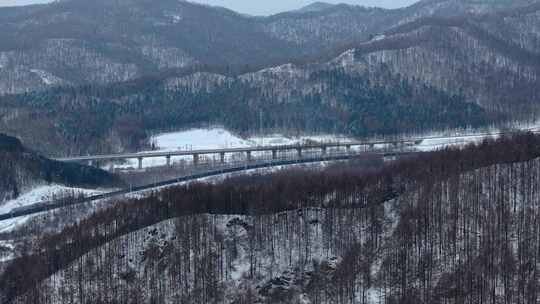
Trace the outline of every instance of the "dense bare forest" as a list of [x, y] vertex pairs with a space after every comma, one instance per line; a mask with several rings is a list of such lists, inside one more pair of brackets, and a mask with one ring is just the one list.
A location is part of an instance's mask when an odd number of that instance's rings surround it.
[[539, 299], [538, 259], [540, 252], [539, 216], [540, 136], [523, 134], [464, 148], [431, 153], [385, 165], [372, 167], [336, 166], [325, 172], [284, 172], [252, 178], [234, 178], [219, 184], [191, 184], [157, 192], [151, 196], [118, 204], [56, 234], [37, 237], [29, 246], [29, 255], [20, 257], [5, 267], [0, 282], [5, 301], [16, 303], [229, 303], [382, 303], [536, 303]]
[[[421, 0], [404, 8], [390, 9], [343, 4], [316, 3], [300, 9], [268, 16], [249, 16], [224, 8], [176, 0], [63, 0], [44, 5], [0, 7], [0, 304], [118, 304], [191, 303], [399, 304], [540, 304], [540, 71], [540, 0]], [[108, 166], [118, 174], [71, 162], [84, 154], [95, 167]], [[149, 150], [161, 153], [119, 155]]]
[[[538, 14], [540, 6], [536, 1], [422, 1], [410, 7], [394, 10], [337, 5], [314, 11], [291, 12], [263, 18], [245, 17], [230, 11], [183, 2], [164, 0], [157, 5], [145, 0], [97, 1], [91, 4], [75, 0], [47, 6], [0, 10], [0, 24], [12, 30], [3, 31], [0, 53], [0, 131], [19, 137], [27, 144], [48, 155], [92, 154], [135, 150], [143, 146], [152, 132], [217, 124], [241, 133], [270, 132], [340, 133], [358, 137], [497, 125], [535, 119], [539, 111], [537, 104], [539, 91]], [[221, 32], [220, 37], [206, 33]]]
[[[509, 115], [486, 110], [460, 96], [449, 95], [437, 89], [392, 76], [384, 69], [362, 74], [349, 74], [338, 68], [326, 68], [308, 72], [303, 76], [291, 78], [286, 75], [304, 72], [293, 67], [244, 75], [239, 78], [199, 73], [182, 78], [173, 77], [165, 80], [148, 79], [128, 85], [121, 84], [108, 87], [92, 87], [55, 89], [46, 93], [40, 92], [1, 98], [5, 113], [17, 113], [16, 117], [7, 118], [4, 123], [0, 122], [0, 129], [20, 135], [24, 141], [35, 148], [53, 155], [72, 155], [95, 154], [140, 149], [149, 133], [170, 129], [209, 125], [222, 125], [241, 134], [249, 134], [261, 129], [268, 133], [281, 132], [293, 134], [310, 133], [331, 133], [362, 137], [374, 135], [393, 135], [405, 130], [409, 132], [419, 132], [435, 129], [477, 127], [507, 120]], [[37, 111], [43, 114], [36, 116]]]

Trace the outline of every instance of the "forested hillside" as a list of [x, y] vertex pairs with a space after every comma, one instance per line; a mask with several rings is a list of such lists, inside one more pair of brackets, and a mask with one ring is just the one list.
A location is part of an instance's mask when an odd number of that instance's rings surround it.
[[74, 164], [70, 164], [53, 161], [39, 155], [24, 147], [18, 139], [1, 134], [0, 136], [0, 205], [7, 200], [13, 199], [39, 185], [60, 184], [68, 186], [91, 187], [110, 187], [122, 185], [119, 179], [104, 171], [90, 167]]
[[[509, 133], [532, 123], [537, 126], [540, 113], [540, 0], [423, 0], [396, 10], [317, 2], [300, 9], [269, 16], [247, 16], [227, 9], [179, 0], [60, 0], [50, 4], [0, 8], [0, 207], [11, 217], [0, 224], [0, 304], [105, 304], [204, 303], [394, 304], [540, 304], [540, 133]], [[267, 156], [257, 144], [307, 144], [328, 140], [371, 140], [394, 138], [393, 144], [365, 142], [366, 150], [323, 147], [323, 155], [346, 155], [343, 160], [248, 171], [244, 163]], [[47, 158], [158, 150], [169, 151], [190, 146], [194, 155], [148, 161], [152, 155], [139, 156], [139, 170], [130, 170], [131, 161], [118, 165], [126, 181], [101, 169]], [[179, 176], [221, 169], [240, 165], [246, 172], [181, 183]], [[16, 213], [50, 198], [64, 208], [15, 218]], [[80, 195], [103, 193], [101, 188], [122, 188], [126, 190], [93, 197], [93, 203], [68, 204], [75, 196], [74, 186], [82, 188]], [[224, 146], [232, 148], [212, 162], [197, 153]], [[175, 185], [140, 191], [137, 185], [151, 181], [155, 184], [172, 177]], [[429, 134], [471, 132], [479, 135], [415, 138]], [[315, 157], [307, 147], [288, 146], [298, 150], [298, 157]]]
[[[267, 42], [276, 39], [295, 46], [285, 47], [274, 41], [272, 47], [259, 47], [266, 52], [293, 50], [298, 47], [321, 51], [316, 60], [299, 51], [304, 59], [298, 60], [285, 56], [289, 63], [261, 69], [266, 63], [249, 65], [250, 56], [222, 47], [208, 49], [221, 51], [221, 56], [240, 56], [245, 61], [223, 60], [224, 66], [217, 66], [198, 59], [199, 65], [171, 70], [172, 64], [164, 64], [164, 70], [157, 67], [130, 77], [115, 80], [136, 79], [112, 84], [108, 81], [82, 81], [49, 89], [0, 97], [0, 131], [19, 137], [27, 144], [48, 155], [80, 155], [135, 150], [143, 146], [151, 133], [172, 129], [218, 124], [243, 134], [255, 131], [292, 133], [311, 132], [339, 133], [358, 137], [496, 125], [517, 121], [534, 120], [539, 113], [540, 65], [538, 15], [540, 4], [533, 1], [514, 2], [466, 1], [424, 1], [405, 9], [395, 10], [371, 9], [339, 5], [309, 12], [292, 12], [264, 18], [250, 18], [230, 12], [187, 3], [163, 1], [160, 5], [203, 14], [227, 15], [228, 21], [240, 19], [250, 23], [263, 23], [276, 37], [262, 39]], [[130, 22], [141, 22], [162, 11], [159, 5], [143, 13], [138, 9], [151, 5], [141, 0], [128, 0], [109, 3], [112, 11], [119, 10], [126, 15], [125, 7], [134, 7]], [[91, 8], [102, 8], [103, 3], [84, 4], [76, 0], [55, 5], [35, 8], [37, 16], [45, 16], [58, 10], [91, 14]], [[27, 9], [12, 9], [4, 12], [10, 21], [27, 15]], [[339, 40], [328, 45], [343, 45], [333, 52], [319, 46], [328, 37]], [[54, 55], [60, 58], [71, 58], [81, 67], [79, 57]], [[456, 6], [453, 14], [444, 15], [445, 8]], [[243, 23], [239, 28], [265, 30]], [[199, 37], [195, 30], [190, 30], [190, 37]], [[343, 21], [347, 13], [354, 21]], [[204, 46], [205, 42], [195, 41], [193, 45]], [[258, 43], [241, 43], [250, 48]], [[99, 67], [95, 62], [89, 61], [88, 66]], [[193, 26], [205, 18], [188, 23]], [[119, 24], [113, 23], [109, 27], [115, 30]], [[84, 16], [94, 23], [93, 15]], [[230, 33], [243, 41], [244, 36]], [[122, 54], [132, 54], [121, 47]], [[123, 55], [124, 61], [135, 57]], [[293, 37], [303, 37], [301, 41], [294, 41]], [[84, 28], [85, 35], [94, 32]], [[354, 38], [355, 33], [364, 36], [358, 39]], [[373, 27], [364, 24], [372, 21]]]
[[445, 17], [459, 15], [489, 13], [503, 9], [523, 6], [537, 1], [530, 0], [510, 1], [427, 0], [404, 9], [388, 10], [348, 5], [328, 5], [321, 9], [306, 9], [265, 17], [254, 17], [242, 15], [226, 9], [173, 0], [127, 0], [107, 1], [64, 0], [45, 5], [10, 8], [0, 8], [0, 74], [0, 94], [25, 92], [62, 85], [103, 84], [134, 79], [152, 73], [202, 64], [207, 65], [249, 65], [261, 67], [283, 64], [291, 61], [313, 59], [337, 49], [343, 51], [344, 46], [368, 40], [375, 35], [422, 17], [433, 16]]
[[58, 234], [39, 238], [32, 247], [41, 250], [10, 262], [0, 280], [4, 301], [10, 303], [109, 303], [122, 298], [126, 303], [255, 303], [536, 303], [539, 299], [540, 279], [537, 275], [540, 243], [537, 221], [540, 215], [538, 186], [540, 175], [540, 136], [522, 134], [457, 150], [435, 152], [369, 169], [349, 165], [333, 167], [325, 172], [290, 172], [252, 178], [234, 178], [221, 184], [195, 184], [173, 188], [101, 212]]
[[[448, 92], [461, 92], [467, 99], [484, 107], [506, 111], [518, 115], [526, 113], [538, 103], [539, 58], [537, 46], [539, 29], [536, 23], [540, 6], [536, 3], [524, 10], [518, 9], [496, 14], [470, 18], [460, 17], [442, 19], [438, 18], [423, 18], [390, 30], [385, 40], [364, 44], [357, 48], [357, 54], [371, 65], [377, 66], [381, 64], [388, 66], [391, 71], [408, 79], [415, 79]], [[385, 43], [391, 47], [383, 47]], [[521, 29], [518, 34], [517, 28]]]
[[367, 136], [375, 134], [393, 134], [405, 131], [416, 131], [486, 125], [490, 122], [503, 120], [504, 116], [498, 113], [487, 111], [459, 96], [450, 95], [436, 89], [394, 77], [384, 70], [374, 71], [368, 74], [348, 73], [342, 68], [325, 66], [317, 69], [304, 69], [291, 66], [282, 67], [238, 76], [225, 76], [216, 74], [198, 73], [163, 80], [147, 79], [143, 81], [106, 87], [67, 88], [2, 98], [4, 117], [0, 123], [0, 130], [21, 136], [25, 143], [50, 154], [71, 155], [117, 151], [138, 148], [150, 132], [155, 131], [211, 124], [218, 124], [243, 134], [249, 134], [261, 128], [267, 132], [285, 132], [339, 133], [354, 136]]

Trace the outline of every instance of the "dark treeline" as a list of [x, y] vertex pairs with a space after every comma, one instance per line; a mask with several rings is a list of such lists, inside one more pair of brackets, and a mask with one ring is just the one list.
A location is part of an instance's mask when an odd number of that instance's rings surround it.
[[[482, 126], [508, 120], [530, 119], [538, 113], [538, 64], [536, 24], [525, 20], [539, 10], [538, 4], [507, 10], [497, 14], [463, 15], [465, 8], [486, 7], [512, 8], [514, 3], [466, 3], [456, 12], [438, 12], [433, 16], [407, 22], [425, 14], [420, 8], [431, 4], [424, 4], [401, 10], [384, 10], [339, 6], [321, 12], [281, 14], [267, 18], [252, 18], [189, 3], [167, 0], [156, 4], [143, 1], [96, 1], [92, 4], [81, 1], [58, 2], [49, 6], [1, 9], [0, 24], [7, 29], [0, 33], [8, 64], [3, 70], [5, 93], [33, 92], [0, 97], [0, 131], [21, 137], [27, 143], [50, 155], [67, 155], [113, 152], [141, 148], [150, 132], [217, 124], [245, 133], [261, 129], [260, 113], [265, 131], [310, 132], [338, 132], [354, 136], [381, 135], [437, 129]], [[278, 75], [282, 82], [271, 80], [240, 81], [238, 75], [289, 62], [299, 63], [300, 74], [310, 74], [313, 67], [332, 66], [338, 56], [354, 48], [357, 56], [350, 66], [364, 76], [336, 71], [317, 73], [302, 82], [290, 75]], [[33, 66], [67, 81], [56, 84], [74, 87], [50, 88], [37, 81], [35, 73], [25, 69]], [[218, 84], [196, 80], [196, 71], [231, 76], [233, 80]], [[191, 79], [185, 88], [164, 89], [164, 82], [179, 77]], [[180, 9], [185, 9], [185, 16], [177, 23], [162, 11]], [[386, 38], [379, 40], [369, 40], [374, 34], [386, 32]], [[382, 52], [388, 55], [385, 60], [371, 60]], [[331, 25], [318, 19], [323, 16], [333, 19]], [[55, 20], [54, 15], [63, 15], [66, 19]], [[375, 75], [387, 67], [391, 72]], [[515, 33], [513, 28], [529, 30]], [[512, 19], [500, 24], [499, 19]], [[378, 84], [369, 81], [379, 78]]]
[[[511, 120], [529, 119], [537, 114], [539, 59], [533, 34], [517, 35], [509, 28], [534, 28], [534, 24], [523, 23], [527, 16], [540, 8], [535, 4], [523, 9], [505, 11], [501, 16], [514, 18], [498, 34], [489, 29], [502, 27], [497, 14], [443, 18], [438, 15], [419, 19], [388, 31], [385, 39], [367, 41], [368, 32], [347, 40], [351, 45], [336, 47], [336, 51], [319, 59], [293, 60], [290, 54], [270, 64], [264, 60], [248, 60], [248, 54], [231, 52], [243, 60], [203, 60], [182, 67], [157, 68], [139, 53], [139, 48], [109, 48], [103, 41], [122, 41], [123, 33], [114, 31], [103, 40], [103, 33], [90, 30], [76, 20], [70, 20], [82, 27], [72, 33], [64, 26], [46, 30], [40, 25], [24, 34], [41, 38], [23, 40], [29, 43], [39, 43], [43, 35], [66, 30], [68, 35], [83, 45], [125, 64], [136, 63], [144, 73], [133, 78], [104, 82], [74, 81], [59, 87], [0, 97], [0, 131], [20, 137], [28, 144], [50, 155], [65, 155], [94, 154], [137, 149], [144, 145], [149, 133], [218, 124], [244, 134], [258, 130], [273, 132], [337, 132], [353, 136], [383, 135], [439, 129], [484, 126]], [[203, 24], [181, 35], [198, 54], [203, 53], [211, 59], [231, 54], [219, 46], [199, 49], [209, 41], [191, 41]], [[93, 15], [92, 4], [75, 1], [35, 10], [36, 16], [46, 16], [57, 9]], [[255, 71], [286, 62], [295, 62], [301, 76], [278, 75], [263, 78]], [[334, 68], [334, 59], [345, 51], [356, 49], [356, 56], [350, 67], [359, 73]], [[113, 9], [128, 20], [132, 12], [121, 9], [126, 3], [100, 2], [100, 10]], [[165, 27], [155, 35], [174, 40], [169, 34], [187, 28], [173, 24], [174, 30]], [[238, 41], [234, 31], [248, 29], [254, 20], [244, 20], [232, 28], [233, 41]], [[142, 2], [142, 13], [161, 13], [154, 5]], [[183, 3], [189, 9], [208, 18], [205, 8]], [[6, 44], [18, 37], [15, 31], [5, 30], [0, 36], [5, 35]], [[396, 11], [378, 21], [386, 26], [386, 18], [405, 17], [407, 13]], [[217, 79], [198, 79], [197, 72], [216, 74]], [[22, 10], [6, 20], [28, 17]], [[286, 48], [270, 43], [272, 51], [280, 52]], [[371, 60], [382, 52], [388, 55], [385, 60]], [[164, 1], [165, 7], [176, 7], [178, 1]], [[182, 84], [168, 86], [167, 82], [181, 79]], [[132, 30], [141, 29], [134, 24], [121, 26]], [[479, 57], [498, 59], [491, 62], [478, 61]], [[111, 29], [116, 27], [118, 19], [109, 20]], [[221, 39], [210, 39], [213, 43], [229, 43]], [[243, 39], [258, 38], [256, 34], [250, 33]], [[371, 10], [357, 9], [359, 14], [368, 14]], [[326, 40], [344, 31], [335, 30]], [[260, 46], [256, 49], [268, 54], [267, 48]], [[269, 19], [288, 19], [284, 14]], [[201, 22], [189, 22], [190, 28]], [[306, 49], [318, 52], [315, 46]], [[305, 52], [290, 52], [304, 56]], [[224, 81], [218, 79], [223, 76], [229, 77]], [[79, 72], [79, 67], [69, 72]]]
[[[247, 134], [254, 130], [279, 131], [290, 133], [336, 133], [359, 137], [398, 134], [404, 130], [408, 132], [419, 132], [435, 129], [477, 127], [504, 120], [507, 116], [485, 110], [459, 96], [452, 96], [434, 88], [395, 77], [387, 70], [382, 68], [364, 75], [352, 75], [340, 69], [325, 70], [312, 73], [308, 78], [301, 80], [309, 93], [303, 93], [288, 84], [284, 87], [263, 83], [257, 84], [259, 80], [249, 81], [236, 77], [215, 85], [211, 91], [197, 88], [195, 76], [187, 76], [190, 84], [170, 87], [162, 80], [139, 82], [107, 88], [90, 86], [57, 89], [14, 96], [2, 96], [3, 113], [8, 116], [17, 113], [9, 122], [0, 125], [1, 130], [21, 137], [25, 143], [45, 152], [56, 155], [79, 155], [88, 153], [95, 154], [140, 148], [149, 134], [158, 131], [208, 125], [222, 125], [238, 133]], [[324, 83], [321, 90], [315, 88]]]
[[[253, 216], [260, 219], [269, 219], [263, 215], [308, 208], [321, 208], [328, 217], [331, 210], [356, 210], [360, 211], [339, 213], [338, 227], [349, 221], [362, 221], [362, 225], [370, 227], [381, 220], [385, 213], [383, 203], [397, 199], [400, 219], [391, 240], [383, 246], [383, 231], [373, 230], [369, 250], [383, 250], [381, 269], [376, 280], [370, 283], [362, 282], [360, 265], [351, 268], [337, 269], [333, 277], [320, 278], [322, 286], [312, 289], [313, 293], [321, 292], [323, 288], [332, 288], [340, 299], [336, 303], [350, 303], [359, 288], [375, 287], [385, 290], [385, 298], [403, 303], [474, 303], [487, 303], [506, 268], [482, 268], [476, 277], [467, 277], [467, 284], [484, 284], [482, 290], [464, 291], [465, 286], [454, 286], [461, 275], [470, 276], [470, 272], [452, 268], [448, 261], [450, 255], [458, 255], [462, 240], [454, 238], [465, 230], [452, 225], [464, 222], [469, 226], [469, 214], [465, 211], [470, 209], [478, 214], [476, 225], [481, 225], [483, 216], [491, 216], [489, 212], [499, 210], [495, 217], [501, 226], [482, 227], [477, 233], [483, 237], [498, 239], [510, 230], [521, 222], [503, 223], [509, 204], [498, 210], [511, 193], [501, 193], [501, 198], [492, 197], [487, 201], [482, 200], [482, 184], [491, 187], [484, 191], [517, 191], [515, 187], [530, 187], [536, 182], [538, 163], [530, 160], [540, 157], [540, 135], [523, 134], [487, 142], [461, 149], [450, 149], [396, 162], [379, 168], [351, 167], [345, 170], [340, 166], [321, 172], [287, 172], [253, 178], [234, 178], [218, 184], [193, 184], [167, 189], [141, 199], [119, 202], [112, 208], [102, 210], [57, 234], [40, 236], [31, 247], [38, 250], [10, 262], [0, 278], [0, 289], [6, 302], [12, 300], [18, 295], [26, 294], [21, 301], [31, 303], [49, 303], [51, 289], [39, 283], [74, 262], [82, 263], [84, 255], [119, 237], [168, 219], [181, 218], [188, 222], [194, 220], [185, 217], [197, 214], [229, 214]], [[369, 245], [341, 239], [347, 235], [337, 235], [325, 230], [333, 240], [339, 239], [339, 250], [335, 249], [336, 243], [329, 244], [346, 260], [350, 259], [354, 266]], [[516, 294], [506, 294], [509, 300], [516, 296], [533, 300], [532, 286], [519, 290], [509, 282], [510, 278], [505, 275], [505, 293], [514, 290]], [[531, 188], [519, 207], [514, 206], [514, 212], [530, 210], [529, 216], [534, 217], [538, 211], [530, 204], [537, 193]], [[468, 249], [469, 263], [473, 263], [473, 255], [483, 263], [487, 248], [486, 239], [482, 239], [482, 247], [475, 238], [476, 249]], [[439, 244], [437, 255], [444, 262], [437, 271], [434, 267], [435, 260], [425, 260], [428, 256], [435, 257], [435, 248], [427, 244]], [[540, 248], [539, 239], [530, 239], [529, 248]], [[313, 294], [320, 299], [317, 303], [324, 303], [330, 294]], [[449, 280], [447, 286], [432, 286], [437, 282]], [[79, 296], [86, 288], [84, 282], [80, 282]], [[200, 290], [207, 300], [214, 296]], [[360, 246], [361, 251], [354, 251], [355, 246]], [[207, 277], [210, 273], [196, 272]], [[74, 301], [88, 303], [88, 299]], [[125, 303], [139, 303], [127, 299]], [[510, 187], [503, 180], [515, 186]], [[220, 279], [227, 280], [227, 274]]]
[[65, 163], [51, 160], [39, 155], [23, 146], [21, 142], [16, 138], [0, 134], [0, 202], [7, 200], [16, 198], [21, 194], [37, 185], [46, 184], [61, 184], [69, 186], [86, 187], [118, 187], [123, 185], [122, 181], [117, 177], [105, 171], [95, 168], [72, 163]]

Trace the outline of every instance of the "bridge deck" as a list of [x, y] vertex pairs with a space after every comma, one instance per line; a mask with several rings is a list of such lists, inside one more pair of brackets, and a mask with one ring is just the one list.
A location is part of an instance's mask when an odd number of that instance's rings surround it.
[[[58, 158], [54, 160], [68, 162], [97, 161], [118, 160], [161, 157], [184, 156], [190, 156], [197, 155], [242, 153], [253, 152], [278, 151], [320, 149], [328, 148], [349, 147], [384, 145], [416, 144], [425, 140], [447, 139], [466, 138], [478, 138], [511, 134], [511, 132], [499, 132], [497, 133], [488, 133], [470, 134], [447, 136], [432, 136], [404, 139], [390, 140], [368, 141], [363, 142], [359, 141], [347, 142], [321, 143], [304, 145], [265, 146], [238, 148], [211, 149], [191, 150], [165, 151], [138, 153], [130, 153], [103, 155], [96, 155]], [[530, 128], [522, 131], [527, 131], [537, 133], [539, 132], [537, 128]]]
[[181, 156], [202, 155], [227, 153], [225, 154], [237, 153], [258, 152], [281, 151], [317, 149], [343, 147], [348, 147], [370, 145], [365, 143], [351, 142], [346, 143], [333, 143], [325, 144], [303, 145], [270, 146], [249, 147], [241, 148], [208, 149], [194, 150], [163, 151], [153, 152], [135, 153], [117, 154], [105, 155], [85, 156], [65, 158], [58, 158], [55, 160], [68, 162], [79, 161], [102, 160], [113, 160], [126, 159], [145, 158], [175, 156]]
[[[226, 168], [214, 169], [209, 169], [208, 171], [184, 176], [164, 181], [157, 182], [142, 186], [134, 187], [108, 193], [82, 198], [77, 198], [67, 201], [60, 201], [41, 202], [15, 209], [8, 213], [0, 214], [0, 221], [4, 221], [21, 217], [55, 210], [71, 206], [83, 204], [116, 197], [128, 194], [140, 192], [177, 184], [220, 175], [251, 170], [299, 164], [304, 164], [331, 161], [342, 161], [356, 158], [367, 154], [363, 153], [353, 153], [349, 154], [330, 156], [309, 157], [297, 159], [280, 160], [264, 161], [256, 163], [247, 163], [240, 165]], [[414, 154], [421, 154], [418, 152], [392, 152], [390, 153], [368, 153], [369, 155], [382, 157], [389, 156], [400, 156]]]

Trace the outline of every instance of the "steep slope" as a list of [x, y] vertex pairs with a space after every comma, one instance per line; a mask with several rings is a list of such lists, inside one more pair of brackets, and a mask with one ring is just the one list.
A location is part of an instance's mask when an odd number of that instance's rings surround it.
[[[518, 113], [527, 113], [528, 109], [519, 109], [523, 106], [535, 105], [539, 95], [538, 88], [540, 65], [540, 57], [536, 51], [520, 47], [511, 36], [505, 38], [492, 34], [493, 30], [485, 30], [485, 28], [492, 28], [497, 24], [490, 24], [488, 20], [493, 20], [494, 16], [489, 19], [461, 18], [444, 19], [436, 18], [423, 18], [387, 32], [385, 39], [363, 44], [356, 48], [357, 59], [362, 65], [366, 62], [372, 66], [386, 65], [395, 75], [401, 75], [409, 79], [415, 79], [449, 92], [460, 92], [470, 100], [486, 108], [496, 108]], [[536, 15], [540, 8], [538, 4], [516, 15], [513, 20], [513, 27], [525, 27], [529, 22], [523, 16]], [[527, 30], [533, 34], [538, 30], [532, 27]]]
[[333, 6], [323, 10], [319, 10], [302, 13], [292, 12], [275, 15], [267, 18], [263, 20], [263, 28], [266, 33], [275, 38], [286, 41], [298, 46], [304, 46], [308, 48], [319, 48], [319, 51], [329, 51], [355, 41], [362, 41], [368, 39], [371, 34], [381, 32], [398, 23], [400, 19], [406, 16], [407, 12], [399, 10], [387, 10], [376, 8], [367, 8], [356, 6], [342, 4]]
[[[451, 128], [476, 127], [510, 121], [536, 119], [539, 112], [540, 80], [540, 54], [534, 51], [538, 29], [532, 21], [540, 10], [539, 4], [470, 17], [426, 17], [394, 28], [368, 41], [350, 44], [348, 51], [321, 63], [287, 64], [245, 73], [245, 69], [200, 68], [193, 70], [173, 71], [110, 86], [90, 86], [50, 90], [45, 92], [3, 97], [0, 130], [19, 136], [45, 153], [66, 155], [117, 151], [140, 148], [148, 132], [174, 127], [179, 128], [203, 124], [220, 124], [239, 132], [264, 129], [268, 131], [330, 132], [361, 136]], [[522, 28], [522, 39], [504, 35], [503, 31], [492, 31], [501, 15], [509, 28]], [[49, 138], [47, 143], [40, 138]]]
[[110, 187], [120, 185], [120, 181], [115, 177], [104, 171], [90, 167], [83, 166], [75, 164], [66, 164], [50, 160], [38, 155], [27, 149], [15, 138], [0, 134], [0, 177], [0, 204], [8, 200], [13, 199], [39, 185], [52, 184], [60, 184], [68, 186], [93, 187]]
[[[537, 275], [540, 243], [537, 222], [540, 216], [539, 196], [540, 137], [529, 134], [485, 143], [459, 151], [444, 151], [402, 161], [379, 170], [367, 170], [349, 164], [348, 169], [310, 175], [302, 172], [252, 178], [230, 180], [220, 185], [196, 185], [167, 190], [158, 195], [103, 212], [53, 237], [38, 241], [49, 246], [49, 254], [30, 255], [12, 263], [3, 277], [21, 281], [4, 281], [4, 295], [14, 303], [53, 303], [71, 301], [75, 303], [112, 302], [120, 298], [129, 303], [206, 303], [210, 302], [241, 303], [477, 303], [482, 301], [515, 303], [523, 299], [532, 304], [538, 300], [540, 279]], [[57, 271], [47, 267], [50, 259], [64, 262]], [[70, 244], [74, 234], [81, 238], [76, 245]], [[33, 262], [36, 267], [25, 269], [24, 264]]]
[[504, 6], [487, 0], [481, 1], [430, 0], [404, 9], [388, 10], [347, 5], [314, 5], [309, 9], [264, 17], [248, 17], [222, 8], [199, 5], [184, 1], [168, 0], [151, 1], [147, 0], [94, 1], [68, 0], [45, 5], [10, 8], [0, 8], [0, 58], [0, 94], [17, 93], [59, 85], [102, 84], [128, 80], [159, 71], [201, 65], [246, 65], [265, 66], [276, 65], [304, 58], [315, 58], [354, 42], [364, 41], [377, 34], [399, 25], [427, 16], [462, 15], [471, 12], [479, 13], [492, 12], [498, 9], [519, 6], [533, 1], [505, 2]]
[[[258, 130], [294, 132], [330, 132], [361, 136], [450, 128], [475, 127], [517, 120], [537, 119], [540, 91], [538, 39], [538, 21], [539, 3], [519, 2], [504, 2], [505, 6], [495, 6], [487, 2], [426, 1], [401, 10], [385, 10], [339, 5], [315, 12], [282, 14], [265, 18], [247, 18], [231, 12], [186, 3], [166, 2], [160, 5], [181, 6], [206, 13], [212, 12], [235, 24], [229, 32], [232, 36], [236, 27], [248, 27], [265, 41], [269, 41], [263, 32], [277, 25], [292, 35], [272, 30], [267, 33], [290, 46], [321, 51], [323, 41], [336, 40], [326, 46], [348, 43], [335, 54], [331, 52], [315, 61], [280, 65], [262, 69], [241, 65], [222, 68], [203, 66], [166, 71], [116, 84], [76, 86], [2, 97], [0, 128], [3, 132], [19, 136], [40, 151], [53, 155], [75, 155], [89, 153], [114, 152], [138, 148], [143, 144], [149, 132], [175, 127], [180, 128], [205, 124], [220, 124], [240, 132]], [[444, 11], [434, 13], [433, 9], [442, 5], [460, 4], [462, 15], [440, 16]], [[118, 1], [110, 8], [144, 5], [142, 0]], [[32, 73], [53, 83], [56, 78], [39, 68]], [[471, 6], [479, 3], [491, 8], [464, 15]], [[158, 7], [141, 13], [148, 18], [162, 9]], [[67, 1], [70, 5], [82, 11], [80, 3]], [[133, 31], [142, 19], [133, 17]], [[400, 24], [413, 15], [414, 21]], [[194, 28], [190, 39], [199, 36]], [[357, 42], [353, 35], [365, 36]], [[236, 23], [237, 18], [244, 20], [242, 25]], [[195, 27], [198, 21], [192, 20], [190, 24]], [[45, 6], [50, 10], [58, 9], [53, 6]], [[197, 42], [192, 47], [206, 45]], [[414, 14], [428, 8], [427, 12]]]
[[[200, 72], [139, 81], [100, 88], [68, 88], [2, 98], [4, 116], [0, 123], [0, 129], [9, 134], [16, 134], [40, 150], [55, 155], [97, 153], [139, 148], [150, 132], [206, 124], [217, 124], [247, 135], [256, 130], [310, 133], [340, 133], [355, 136], [370, 136], [376, 134], [395, 134], [401, 132], [417, 132], [435, 129], [477, 127], [503, 119], [503, 115], [485, 110], [458, 95], [449, 94], [437, 89], [392, 75], [382, 68], [370, 71], [357, 65], [352, 73], [343, 67], [344, 56], [324, 65], [304, 66], [286, 65], [236, 76], [232, 75]], [[45, 132], [47, 137], [35, 136]], [[29, 123], [28, 117], [36, 117]]]
[[535, 0], [422, 0], [411, 6], [417, 8], [419, 7], [428, 8], [437, 13], [435, 14], [449, 16], [449, 14], [457, 13], [460, 14], [464, 12], [479, 14], [510, 8], [514, 8], [526, 6], [536, 2]]
[[491, 15], [486, 15], [476, 23], [486, 31], [500, 39], [518, 46], [526, 50], [537, 54], [540, 53], [540, 23], [540, 14], [539, 10], [540, 4], [533, 4], [535, 5], [526, 6], [519, 9], [504, 11]]
[[315, 9], [301, 12], [290, 12], [268, 17], [264, 22], [264, 30], [272, 36], [279, 39], [291, 42], [297, 45], [303, 45], [325, 51], [331, 51], [349, 44], [367, 40], [376, 35], [403, 24], [411, 22], [424, 17], [449, 17], [469, 15], [478, 15], [497, 12], [501, 10], [525, 6], [539, 2], [535, 0], [505, 1], [479, 0], [425, 0], [405, 8], [391, 10], [376, 8], [367, 8], [359, 6], [341, 4], [328, 6], [323, 4], [315, 5]]
[[254, 19], [245, 17], [230, 11], [173, 0], [149, 1], [145, 0], [93, 1], [72, 0], [59, 2], [44, 6], [0, 9], [0, 25], [4, 29], [0, 35], [0, 61], [2, 69], [0, 85], [0, 92], [11, 93], [46, 87], [58, 83], [108, 83], [127, 80], [158, 70], [182, 67], [198, 63], [211, 64], [253, 64], [266, 57], [268, 61], [285, 56], [290, 56], [294, 50], [285, 43], [261, 34]]

